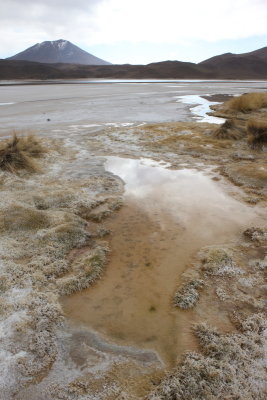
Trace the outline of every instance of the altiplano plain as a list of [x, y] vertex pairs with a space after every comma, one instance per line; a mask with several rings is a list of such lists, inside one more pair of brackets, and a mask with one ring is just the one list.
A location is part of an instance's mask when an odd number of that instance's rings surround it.
[[[2, 371], [0, 385], [3, 400], [210, 400], [223, 399], [262, 400], [266, 398], [266, 367], [264, 363], [266, 339], [267, 164], [266, 159], [267, 81], [217, 81], [193, 80], [131, 81], [77, 80], [42, 82], [0, 82], [0, 191], [0, 267], [0, 363]], [[248, 97], [237, 100], [244, 93], [257, 93]], [[245, 109], [249, 98], [253, 106]]]

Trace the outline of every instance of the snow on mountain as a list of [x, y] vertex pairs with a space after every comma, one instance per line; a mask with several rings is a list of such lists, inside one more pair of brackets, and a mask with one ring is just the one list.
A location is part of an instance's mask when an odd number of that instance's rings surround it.
[[45, 41], [41, 43], [38, 43], [31, 47], [7, 59], [16, 60], [33, 61], [45, 63], [71, 63], [75, 64], [96, 65], [106, 65], [111, 64], [83, 50], [77, 46], [66, 40], [61, 39], [54, 41]]

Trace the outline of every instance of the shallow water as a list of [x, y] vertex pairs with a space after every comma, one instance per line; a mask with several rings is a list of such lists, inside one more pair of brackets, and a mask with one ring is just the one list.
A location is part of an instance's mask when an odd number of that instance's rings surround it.
[[196, 170], [170, 170], [167, 164], [146, 159], [136, 160], [109, 156], [106, 163], [106, 169], [122, 178], [125, 183], [125, 204], [119, 212], [113, 215], [105, 225], [112, 230], [110, 242], [111, 255], [105, 276], [92, 287], [76, 294], [63, 299], [63, 306], [67, 317], [77, 326], [82, 324], [93, 329], [119, 345], [155, 350], [168, 366], [173, 366], [178, 356], [186, 349], [195, 347], [194, 339], [189, 335], [193, 314], [175, 309], [171, 305], [173, 294], [181, 279], [181, 274], [197, 250], [206, 245], [226, 243], [233, 239], [252, 223], [256, 217], [256, 211], [229, 196], [223, 183], [214, 182], [210, 171], [203, 173]]

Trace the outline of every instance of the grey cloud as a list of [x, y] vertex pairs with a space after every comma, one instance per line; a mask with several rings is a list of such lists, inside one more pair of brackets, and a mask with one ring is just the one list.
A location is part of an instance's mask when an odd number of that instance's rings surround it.
[[32, 25], [42, 24], [42, 18], [49, 17], [52, 21], [63, 20], [68, 20], [84, 13], [93, 13], [95, 7], [105, 0], [75, 0], [77, 1], [69, 0], [6, 0], [1, 8], [0, 19], [0, 23], [3, 24], [9, 23], [14, 24], [14, 28], [17, 24], [21, 25], [26, 24], [30, 21]]
[[55, 40], [61, 38], [73, 41], [87, 43], [92, 35], [95, 28], [96, 22], [95, 14], [97, 7], [108, 0], [1, 0], [0, 27], [1, 42], [0, 45], [0, 58], [9, 56], [24, 49], [38, 42], [46, 40]]

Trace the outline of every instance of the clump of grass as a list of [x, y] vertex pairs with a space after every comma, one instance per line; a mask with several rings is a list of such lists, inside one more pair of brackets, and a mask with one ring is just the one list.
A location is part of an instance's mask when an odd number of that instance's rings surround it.
[[201, 269], [208, 275], [219, 276], [226, 276], [230, 277], [242, 274], [244, 271], [237, 267], [230, 254], [228, 254], [226, 250], [219, 248], [208, 248], [205, 253], [202, 259], [202, 265]]
[[249, 146], [253, 149], [262, 150], [264, 146], [267, 146], [267, 122], [253, 119], [253, 120], [248, 121], [247, 127], [248, 137], [248, 142]]
[[42, 236], [42, 240], [51, 241], [64, 245], [64, 247], [69, 249], [79, 247], [79, 244], [83, 245], [85, 241], [89, 239], [90, 235], [89, 232], [86, 232], [84, 224], [80, 220], [64, 223], [45, 231]]
[[251, 227], [244, 231], [243, 234], [244, 236], [252, 241], [257, 241], [266, 240], [267, 238], [267, 230], [266, 230], [259, 228]]
[[15, 133], [12, 138], [13, 139], [6, 140], [0, 143], [0, 169], [15, 173], [19, 170], [23, 169], [31, 172], [35, 172], [39, 169], [37, 164], [34, 159], [40, 157], [45, 151], [39, 140], [35, 136], [31, 135], [24, 137], [18, 137]]
[[213, 136], [219, 139], [229, 139], [236, 140], [240, 139], [243, 135], [241, 131], [236, 128], [234, 120], [226, 120], [225, 123], [223, 123], [218, 129], [217, 128], [213, 134]]
[[76, 292], [86, 288], [93, 284], [102, 275], [106, 262], [106, 257], [108, 249], [104, 247], [99, 246], [88, 254], [90, 255], [81, 256], [80, 260], [76, 260], [74, 265], [71, 266], [75, 274], [71, 274], [58, 280], [58, 290], [61, 295], [68, 295]]
[[248, 93], [237, 97], [234, 97], [227, 102], [225, 104], [226, 108], [231, 111], [242, 112], [244, 113], [247, 112], [260, 109], [266, 107], [267, 107], [267, 93]]
[[189, 282], [177, 290], [174, 300], [174, 304], [178, 307], [185, 309], [191, 308], [196, 304], [199, 299], [199, 293], [197, 289], [201, 289], [205, 283], [201, 280], [197, 279]]

